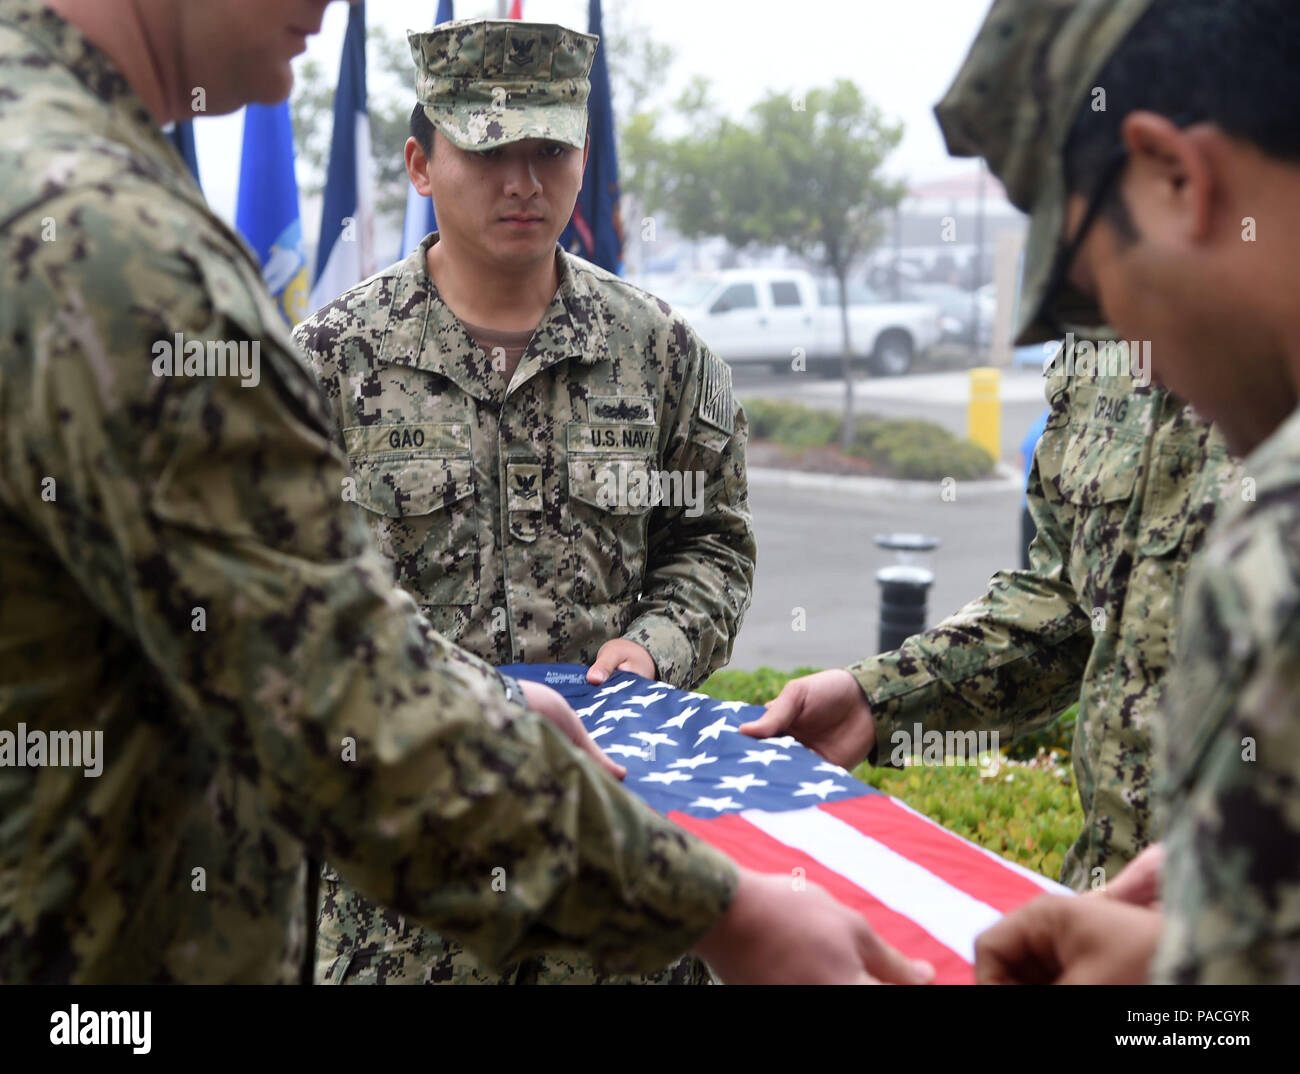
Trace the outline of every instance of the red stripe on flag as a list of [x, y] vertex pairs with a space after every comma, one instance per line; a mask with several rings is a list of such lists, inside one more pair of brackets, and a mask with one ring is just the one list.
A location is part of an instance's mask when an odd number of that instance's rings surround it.
[[1047, 892], [1031, 880], [1005, 866], [939, 825], [907, 810], [885, 795], [868, 795], [825, 804], [818, 807], [926, 869], [950, 885], [1004, 913], [1010, 911]]
[[725, 853], [741, 866], [765, 873], [780, 873], [789, 876], [793, 868], [802, 867], [807, 880], [820, 886], [840, 902], [862, 914], [880, 938], [909, 957], [927, 961], [935, 968], [937, 984], [974, 984], [974, 969], [956, 953], [941, 943], [910, 918], [893, 910], [840, 874], [828, 869], [814, 858], [773, 838], [736, 814], [704, 819], [673, 811], [667, 815], [673, 821]]

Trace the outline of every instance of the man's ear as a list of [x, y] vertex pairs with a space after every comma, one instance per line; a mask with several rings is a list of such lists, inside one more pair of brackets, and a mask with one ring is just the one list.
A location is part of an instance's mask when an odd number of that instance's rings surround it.
[[1148, 226], [1174, 230], [1187, 242], [1202, 242], [1210, 236], [1218, 175], [1211, 148], [1199, 130], [1181, 129], [1164, 116], [1148, 111], [1137, 111], [1125, 117], [1120, 133], [1130, 156], [1131, 166], [1125, 184], [1128, 204], [1136, 217], [1135, 223], [1139, 232], [1146, 235]]
[[428, 160], [415, 137], [409, 137], [405, 145], [404, 155], [407, 173], [411, 183], [422, 197], [432, 197], [432, 190], [428, 175]]

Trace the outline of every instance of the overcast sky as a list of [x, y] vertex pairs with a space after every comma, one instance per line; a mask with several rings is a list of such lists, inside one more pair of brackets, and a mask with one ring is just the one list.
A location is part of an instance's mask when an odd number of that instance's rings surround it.
[[[664, 83], [668, 100], [696, 73], [709, 78], [718, 105], [738, 118], [767, 90], [790, 92], [825, 86], [838, 77], [851, 78], [890, 120], [905, 122], [905, 136], [886, 170], [914, 181], [947, 176], [977, 167], [972, 161], [954, 161], [946, 155], [931, 109], [948, 87], [990, 4], [985, 0], [619, 0], [605, 0], [605, 20], [641, 28], [677, 53]], [[202, 180], [210, 201], [222, 216], [234, 218], [243, 115], [202, 119], [197, 125]], [[397, 32], [432, 26], [437, 0], [368, 0], [368, 19]], [[530, 21], [554, 22], [586, 31], [588, 0], [524, 0], [523, 16]], [[319, 58], [327, 70], [337, 70], [347, 18], [346, 4], [331, 4], [321, 34], [310, 43], [307, 55]], [[496, 16], [496, 0], [456, 0], [456, 17]], [[304, 220], [305, 231], [314, 232], [318, 222]]]

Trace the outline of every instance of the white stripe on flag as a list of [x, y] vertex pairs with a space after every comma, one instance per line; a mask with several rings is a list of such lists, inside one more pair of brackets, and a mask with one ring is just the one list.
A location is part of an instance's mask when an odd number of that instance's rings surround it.
[[333, 242], [328, 259], [310, 294], [309, 305], [312, 314], [375, 272], [373, 186], [369, 119], [366, 113], [359, 111], [356, 115], [356, 149], [359, 172], [357, 178], [358, 204], [351, 209], [350, 226], [342, 221], [328, 221], [329, 231], [322, 229], [321, 242]]
[[973, 964], [975, 936], [1001, 919], [999, 911], [957, 888], [841, 820], [814, 806], [806, 809], [773, 813], [757, 810], [741, 812], [742, 818], [778, 841], [798, 849], [871, 894], [883, 904], [910, 919], [968, 962]]

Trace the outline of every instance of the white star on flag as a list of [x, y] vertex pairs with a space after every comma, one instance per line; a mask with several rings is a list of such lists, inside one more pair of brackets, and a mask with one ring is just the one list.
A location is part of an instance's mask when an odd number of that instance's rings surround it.
[[815, 795], [824, 800], [826, 795], [834, 791], [844, 789], [832, 780], [828, 779], [818, 783], [800, 782], [800, 790], [793, 792], [793, 796]]
[[745, 755], [738, 763], [762, 763], [765, 767], [774, 761], [789, 761], [791, 758], [774, 750], [769, 749], [760, 751], [752, 750], [746, 750]]
[[616, 685], [608, 686], [600, 690], [594, 695], [597, 699], [605, 697], [623, 690], [633, 685], [637, 681], [631, 678], [626, 681]]
[[724, 776], [716, 786], [716, 789], [734, 789], [742, 793], [746, 791], [752, 786], [768, 786], [768, 781], [759, 778], [752, 773], [748, 773], [738, 776]]
[[630, 705], [639, 705], [644, 708], [649, 705], [654, 704], [666, 697], [667, 693], [653, 693], [645, 695], [629, 696], [626, 701]]
[[708, 739], [718, 739], [720, 732], [723, 731], [736, 732], [736, 728], [727, 724], [725, 717], [719, 717], [719, 719], [701, 731], [694, 745], [697, 747], [703, 742]]
[[668, 719], [658, 727], [662, 728], [670, 727], [679, 728], [683, 728], [685, 723], [688, 719], [699, 711], [698, 708], [687, 708], [677, 715]]
[[646, 755], [645, 751], [636, 747], [624, 744], [612, 744], [604, 749], [605, 754], [620, 756], [634, 756], [642, 759], [646, 759]]
[[594, 739], [598, 738], [614, 730], [613, 724], [595, 728], [589, 732], [591, 738]]
[[799, 745], [798, 740], [791, 736], [783, 736], [781, 737], [769, 738], [764, 740], [767, 744], [786, 748], [790, 748]]
[[813, 771], [831, 772], [840, 775], [848, 775], [847, 770], [828, 761], [824, 761], [816, 766]]
[[676, 699], [678, 703], [687, 703], [693, 700], [711, 700], [710, 696], [705, 694], [696, 692], [686, 692]]
[[625, 718], [640, 718], [645, 714], [625, 708], [621, 708], [608, 711], [599, 718], [598, 723], [604, 723], [611, 720], [618, 722]]
[[599, 701], [586, 708], [575, 710], [576, 714], [581, 718], [589, 716], [598, 710], [604, 703], [603, 701]]
[[696, 768], [702, 765], [716, 762], [719, 758], [710, 756], [705, 753], [701, 753], [689, 758], [678, 759], [670, 763], [670, 768]]
[[747, 707], [749, 703], [742, 701], [722, 701], [716, 703], [711, 711], [738, 711], [742, 708]]
[[691, 803], [691, 808], [711, 808], [717, 811], [742, 808], [742, 804], [736, 802], [729, 796], [717, 798], [700, 797]]
[[653, 772], [641, 778], [642, 782], [671, 784], [680, 781], [690, 781], [693, 777], [685, 773], [678, 771], [665, 771], [661, 772]]
[[630, 736], [644, 742], [652, 751], [655, 746], [660, 744], [670, 746], [676, 746], [677, 742], [665, 735], [658, 733], [638, 732]]

